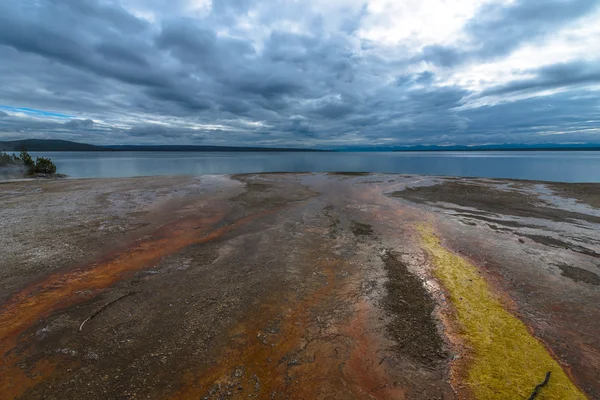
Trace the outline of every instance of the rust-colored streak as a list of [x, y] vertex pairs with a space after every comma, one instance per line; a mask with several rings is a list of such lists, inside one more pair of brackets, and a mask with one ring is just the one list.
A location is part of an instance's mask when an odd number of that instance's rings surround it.
[[[384, 366], [376, 358], [378, 349], [382, 348], [379, 337], [373, 333], [373, 306], [364, 299], [355, 304], [350, 300], [340, 309], [336, 302], [357, 292], [356, 282], [340, 282], [334, 272], [340, 268], [339, 261], [321, 261], [323, 274], [327, 276], [327, 282], [307, 297], [294, 302], [291, 307], [283, 309], [281, 300], [274, 300], [262, 306], [255, 315], [251, 315], [230, 333], [231, 341], [221, 356], [218, 364], [208, 370], [187, 374], [183, 389], [174, 395], [171, 399], [206, 398], [277, 398], [322, 399], [353, 398], [358, 399], [404, 399], [404, 388], [394, 386]], [[269, 333], [267, 326], [279, 318], [282, 322], [275, 333]], [[329, 310], [327, 324], [317, 313]], [[337, 312], [351, 316], [337, 321]]]
[[[229, 225], [213, 229], [225, 217], [225, 211], [218, 210], [205, 217], [184, 219], [161, 228], [150, 238], [139, 242], [127, 250], [105, 257], [102, 261], [69, 271], [51, 275], [41, 282], [26, 288], [9, 299], [0, 310], [0, 352], [3, 356], [3, 363], [0, 367], [0, 393], [14, 398], [39, 382], [42, 374], [32, 377], [21, 370], [17, 365], [19, 356], [10, 353], [15, 348], [20, 334], [41, 319], [60, 309], [63, 309], [94, 297], [102, 290], [125, 278], [131, 273], [151, 266], [162, 257], [171, 254], [188, 246], [214, 240], [235, 229], [273, 210], [268, 210], [247, 216]], [[54, 368], [45, 361], [36, 365], [46, 377]]]
[[405, 391], [403, 387], [395, 386], [390, 381], [382, 362], [375, 358], [378, 348], [376, 345], [380, 339], [375, 336], [368, 328], [370, 326], [369, 317], [375, 312], [373, 304], [363, 299], [355, 305], [356, 315], [352, 322], [344, 328], [345, 333], [356, 340], [354, 348], [347, 362], [347, 379], [353, 383], [355, 392], [361, 394], [364, 398], [387, 399], [404, 399]]

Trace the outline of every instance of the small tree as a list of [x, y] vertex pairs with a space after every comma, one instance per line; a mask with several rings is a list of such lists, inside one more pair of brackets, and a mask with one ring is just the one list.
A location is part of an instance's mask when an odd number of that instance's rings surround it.
[[26, 150], [22, 150], [20, 154], [20, 159], [23, 163], [30, 171], [30, 172], [35, 169], [35, 164], [32, 158], [28, 153]]
[[9, 154], [2, 152], [0, 154], [0, 166], [6, 166], [13, 163], [13, 159]]
[[42, 157], [37, 157], [36, 160], [34, 169], [36, 173], [52, 174], [56, 173], [56, 168], [55, 164], [52, 163], [50, 159]]

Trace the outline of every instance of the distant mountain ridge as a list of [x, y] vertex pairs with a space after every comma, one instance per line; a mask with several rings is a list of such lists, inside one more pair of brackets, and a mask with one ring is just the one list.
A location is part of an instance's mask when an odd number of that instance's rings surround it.
[[187, 145], [115, 145], [99, 146], [63, 140], [33, 139], [24, 139], [26, 140], [4, 141], [0, 141], [0, 151], [8, 151], [17, 152], [23, 150], [35, 152], [36, 151], [217, 151], [240, 152], [276, 152], [300, 152], [327, 151], [327, 150], [288, 148], [239, 147], [219, 146]]
[[600, 151], [600, 144], [590, 143], [584, 143], [580, 144], [504, 144], [482, 145], [474, 145], [470, 146], [462, 145], [419, 145], [411, 146], [359, 147], [351, 147], [340, 149], [338, 151], [380, 151], [403, 152], [407, 151], [426, 152], [463, 151]]
[[0, 151], [11, 152], [18, 152], [24, 150], [36, 152], [53, 151], [176, 151], [235, 152], [320, 152], [340, 151], [375, 152], [385, 151], [400, 152], [407, 151], [430, 152], [457, 151], [590, 151], [600, 151], [600, 144], [589, 143], [577, 144], [510, 144], [476, 145], [472, 146], [458, 145], [443, 146], [437, 145], [395, 146], [378, 147], [374, 146], [349, 147], [332, 150], [327, 150], [296, 148], [276, 148], [254, 147], [223, 146], [185, 145], [110, 145], [100, 146], [64, 140], [42, 139], [24, 139], [26, 140], [0, 141]]
[[328, 150], [294, 148], [275, 148], [253, 147], [217, 146], [189, 145], [112, 145], [108, 146], [104, 146], [103, 149], [114, 151], [174, 151], [178, 152], [183, 151], [207, 151], [240, 152], [317, 152], [330, 151]]
[[10, 151], [17, 152], [22, 150], [33, 151], [110, 151], [110, 149], [93, 145], [63, 140], [41, 139], [24, 139], [26, 140], [4, 141], [0, 141], [0, 151]]
[[[412, 148], [413, 151], [417, 150], [420, 151], [516, 151], [533, 151], [556, 150], [600, 150], [600, 144], [535, 144], [531, 145], [525, 144], [501, 144], [499, 145], [489, 145], [467, 146], [417, 146], [417, 149]], [[400, 149], [396, 151], [404, 151]]]

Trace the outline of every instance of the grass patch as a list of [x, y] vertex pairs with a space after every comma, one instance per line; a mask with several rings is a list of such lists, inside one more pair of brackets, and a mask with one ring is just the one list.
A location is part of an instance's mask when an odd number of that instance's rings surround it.
[[527, 399], [535, 388], [544, 378], [547, 372], [552, 372], [551, 378], [536, 398], [545, 400], [586, 399], [585, 395], [572, 383], [561, 367], [551, 356], [541, 342], [531, 335], [524, 323], [505, 309], [497, 297], [493, 294], [484, 278], [478, 274], [477, 268], [464, 259], [445, 249], [430, 227], [420, 226], [419, 229], [424, 247], [430, 254], [435, 267], [434, 274], [446, 289], [454, 310], [460, 334], [469, 348], [471, 357], [464, 373], [466, 384], [476, 398], [484, 400]]

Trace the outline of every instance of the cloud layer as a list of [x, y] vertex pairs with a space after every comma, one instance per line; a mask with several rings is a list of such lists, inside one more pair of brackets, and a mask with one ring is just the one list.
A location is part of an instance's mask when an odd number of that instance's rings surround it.
[[307, 0], [303, 1], [265, 0], [121, 0], [27, 0], [18, 2], [0, 2], [0, 139], [57, 138], [94, 143], [137, 143], [341, 147], [357, 145], [600, 142], [600, 3], [596, 0], [465, 0], [449, 6], [444, 0], [402, 1]]

